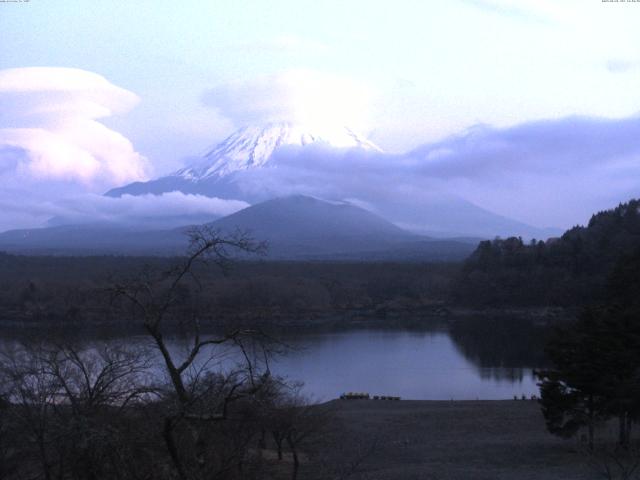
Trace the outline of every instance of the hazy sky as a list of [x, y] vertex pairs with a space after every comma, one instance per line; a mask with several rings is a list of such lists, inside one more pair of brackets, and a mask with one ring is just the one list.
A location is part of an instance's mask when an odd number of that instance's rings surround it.
[[[565, 226], [584, 221], [590, 211], [638, 194], [640, 151], [636, 118], [640, 108], [640, 3], [609, 3], [598, 0], [505, 0], [391, 1], [361, 0], [221, 1], [120, 1], [32, 0], [26, 3], [0, 3], [0, 182], [0, 229], [36, 224], [61, 209], [59, 200], [66, 195], [98, 194], [111, 186], [168, 173], [244, 124], [289, 117], [298, 120], [352, 125], [389, 152], [426, 151], [431, 155], [416, 172], [444, 179], [481, 206], [539, 225]], [[567, 183], [574, 183], [566, 198], [555, 193]], [[601, 142], [599, 124], [608, 126]], [[477, 149], [461, 140], [473, 137]], [[574, 130], [572, 117], [583, 118]], [[438, 169], [431, 164], [439, 156]]]

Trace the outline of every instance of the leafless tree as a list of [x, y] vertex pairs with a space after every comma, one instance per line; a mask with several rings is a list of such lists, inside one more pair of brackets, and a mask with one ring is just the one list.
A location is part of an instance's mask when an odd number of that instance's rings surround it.
[[307, 448], [312, 448], [309, 441], [320, 436], [332, 420], [331, 410], [326, 406], [314, 404], [301, 394], [302, 383], [289, 384], [281, 379], [273, 378], [269, 386], [271, 394], [262, 405], [262, 425], [265, 431], [269, 432], [276, 448], [278, 460], [283, 461], [285, 447], [290, 452], [292, 463], [292, 470], [291, 475], [294, 480], [298, 478], [301, 464], [301, 456], [304, 452], [308, 458]]
[[[219, 334], [203, 334], [201, 327], [201, 316], [197, 296], [186, 301], [187, 292], [202, 292], [197, 270], [209, 264], [227, 271], [234, 254], [254, 254], [263, 252], [266, 245], [255, 242], [241, 232], [228, 236], [205, 226], [190, 230], [190, 247], [187, 257], [173, 268], [163, 272], [144, 271], [135, 279], [114, 284], [111, 290], [114, 299], [125, 299], [133, 309], [134, 315], [142, 324], [162, 358], [171, 388], [165, 395], [167, 410], [164, 417], [163, 437], [173, 465], [180, 479], [201, 478], [214, 472], [227, 469], [228, 457], [212, 454], [213, 442], [211, 424], [229, 419], [229, 405], [255, 395], [264, 384], [269, 372], [260, 373], [247, 353], [247, 345], [257, 338], [257, 331], [243, 329], [232, 330]], [[213, 372], [207, 366], [215, 347], [233, 346], [241, 355], [244, 364], [230, 372]], [[185, 355], [180, 356], [171, 350], [167, 340], [168, 323], [177, 321], [192, 339]], [[242, 455], [236, 452], [231, 456], [242, 465]]]
[[0, 358], [0, 370], [6, 398], [6, 420], [14, 432], [12, 449], [21, 456], [17, 477], [50, 479], [59, 478], [79, 479], [94, 478], [133, 478], [121, 460], [127, 457], [125, 451], [131, 443], [125, 438], [123, 426], [126, 422], [121, 413], [135, 402], [143, 401], [152, 390], [143, 380], [147, 367], [143, 352], [108, 346], [83, 349], [68, 345], [57, 345], [41, 341], [6, 347]]
[[[237, 328], [213, 334], [200, 326], [210, 314], [199, 277], [209, 266], [227, 271], [234, 252], [245, 254], [259, 253], [265, 248], [239, 233], [229, 238], [207, 228], [192, 230], [189, 254], [167, 270], [144, 269], [130, 278], [112, 283], [108, 290], [116, 316], [127, 312], [143, 327], [152, 343], [148, 351], [139, 347], [123, 348], [114, 344], [56, 342], [51, 339], [9, 346], [0, 355], [0, 373], [2, 377], [0, 396], [0, 454], [4, 460], [19, 453], [21, 460], [17, 473], [6, 473], [10, 479], [79, 480], [178, 479], [182, 480], [266, 478], [260, 449], [264, 447], [266, 432], [281, 432], [280, 450], [287, 448], [293, 456], [293, 479], [297, 478], [302, 453], [307, 453], [307, 440], [321, 429], [321, 409], [313, 409], [287, 382], [271, 375], [268, 361], [272, 353], [284, 346], [253, 329]], [[10, 453], [1, 449], [4, 432], [17, 432]], [[184, 352], [177, 349], [174, 335], [177, 326], [186, 342]]]

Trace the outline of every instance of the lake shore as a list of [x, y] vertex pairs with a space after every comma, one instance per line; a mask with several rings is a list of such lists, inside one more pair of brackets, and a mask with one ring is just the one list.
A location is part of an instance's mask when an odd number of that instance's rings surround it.
[[[241, 328], [258, 329], [275, 334], [286, 333], [336, 332], [361, 329], [412, 330], [429, 330], [446, 329], [458, 321], [482, 321], [499, 318], [531, 322], [539, 326], [551, 325], [568, 321], [575, 317], [577, 309], [545, 306], [516, 308], [471, 308], [444, 304], [409, 306], [383, 304], [372, 307], [294, 311], [282, 311], [278, 309], [265, 312], [258, 312], [251, 310], [220, 310], [201, 318], [201, 328], [205, 331], [218, 331]], [[19, 333], [43, 329], [72, 333], [139, 334], [145, 332], [138, 319], [116, 319], [106, 311], [97, 313], [89, 319], [44, 318], [38, 315], [28, 315], [23, 312], [0, 312], [0, 332], [9, 335], [13, 332]], [[181, 327], [175, 321], [166, 326], [171, 331], [180, 331]]]
[[548, 433], [538, 402], [529, 400], [483, 401], [414, 401], [334, 400], [327, 404], [335, 414], [338, 435], [349, 438], [367, 448], [367, 443], [375, 443], [375, 448], [363, 461], [355, 478], [396, 479], [410, 480], [415, 479], [492, 479], [563, 480], [600, 478], [584, 448], [575, 440], [563, 440]]

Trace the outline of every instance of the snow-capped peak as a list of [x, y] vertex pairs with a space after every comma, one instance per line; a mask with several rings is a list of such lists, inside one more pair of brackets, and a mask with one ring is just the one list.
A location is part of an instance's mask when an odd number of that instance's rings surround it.
[[207, 153], [198, 164], [185, 167], [174, 174], [191, 180], [197, 180], [216, 176], [221, 177], [233, 172], [262, 166], [269, 162], [272, 155], [277, 148], [284, 145], [299, 146], [305, 146], [314, 143], [322, 143], [335, 148], [360, 148], [372, 151], [382, 151], [375, 144], [360, 136], [347, 127], [343, 127], [331, 129], [315, 130], [300, 125], [282, 122], [270, 124], [263, 126], [251, 126], [242, 128], [231, 135]]

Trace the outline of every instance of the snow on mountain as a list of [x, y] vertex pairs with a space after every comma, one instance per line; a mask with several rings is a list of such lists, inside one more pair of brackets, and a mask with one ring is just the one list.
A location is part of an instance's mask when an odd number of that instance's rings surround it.
[[214, 177], [221, 177], [234, 172], [262, 166], [268, 163], [277, 148], [283, 146], [303, 146], [318, 143], [337, 148], [360, 148], [373, 151], [382, 151], [375, 144], [357, 134], [348, 127], [344, 127], [327, 130], [317, 130], [296, 124], [283, 122], [270, 124], [263, 126], [251, 126], [242, 128], [231, 135], [207, 153], [197, 165], [188, 166], [175, 172], [172, 176], [179, 176], [189, 180], [196, 181]]
[[[326, 129], [309, 128], [300, 124], [283, 122], [242, 128], [234, 133], [207, 153], [198, 161], [169, 175], [146, 182], [136, 182], [108, 191], [106, 195], [112, 197], [127, 195], [160, 195], [164, 193], [178, 191], [183, 193], [232, 200], [240, 200], [253, 204], [285, 195], [297, 194], [322, 196], [324, 185], [311, 183], [300, 188], [289, 189], [286, 176], [283, 183], [255, 181], [254, 171], [273, 166], [279, 156], [273, 154], [280, 146], [304, 147], [315, 144], [341, 149], [361, 149], [372, 153], [381, 151], [376, 145], [345, 127]], [[526, 238], [546, 238], [551, 235], [546, 231], [490, 212], [455, 195], [446, 195], [441, 192], [423, 191], [414, 199], [397, 190], [380, 188], [380, 195], [373, 189], [357, 192], [345, 191], [341, 194], [332, 189], [333, 185], [328, 185], [326, 197], [335, 199], [354, 198], [364, 201], [379, 215], [388, 220], [418, 233], [441, 237], [457, 236], [491, 238], [497, 235], [503, 236], [520, 235]], [[186, 217], [182, 224], [188, 223]]]

